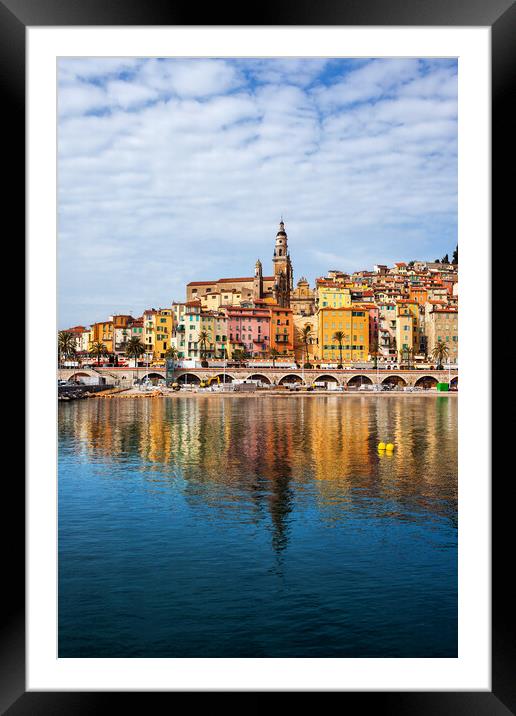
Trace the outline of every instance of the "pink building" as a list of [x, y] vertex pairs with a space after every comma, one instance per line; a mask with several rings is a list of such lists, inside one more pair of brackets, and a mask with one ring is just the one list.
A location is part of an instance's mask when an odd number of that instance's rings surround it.
[[232, 350], [244, 350], [254, 357], [267, 355], [270, 345], [270, 313], [267, 308], [232, 306], [227, 306], [223, 309], [227, 316], [228, 322], [227, 328], [228, 340]]

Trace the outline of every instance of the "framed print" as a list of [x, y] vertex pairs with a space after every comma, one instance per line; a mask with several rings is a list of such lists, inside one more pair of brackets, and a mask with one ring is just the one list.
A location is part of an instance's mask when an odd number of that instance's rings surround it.
[[101, 710], [110, 691], [122, 697], [177, 691], [335, 691], [399, 713], [509, 713], [515, 711], [514, 656], [500, 555], [507, 540], [504, 499], [491, 485], [490, 380], [489, 310], [491, 215], [500, 225], [510, 200], [498, 173], [507, 158], [509, 86], [513, 64], [514, 5], [427, 3], [423, 8], [397, 3], [290, 9], [282, 4], [249, 21], [210, 12], [192, 26], [189, 12], [151, 3], [103, 4], [2, 2], [2, 64], [12, 146], [27, 147], [26, 176], [18, 155], [13, 164], [12, 201], [25, 211], [27, 232], [28, 451], [25, 501], [20, 482], [8, 484], [17, 519], [7, 535], [14, 550], [3, 641], [2, 707], [10, 714]]

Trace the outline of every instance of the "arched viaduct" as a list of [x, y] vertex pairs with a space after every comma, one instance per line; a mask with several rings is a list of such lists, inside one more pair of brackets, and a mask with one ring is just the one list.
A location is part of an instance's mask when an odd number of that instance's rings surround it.
[[[363, 384], [394, 384], [403, 387], [430, 387], [438, 382], [447, 382], [450, 375], [452, 385], [458, 384], [458, 371], [438, 370], [378, 370], [335, 369], [331, 370], [315, 369], [286, 369], [278, 367], [272, 368], [231, 368], [224, 371], [219, 367], [193, 369], [179, 368], [174, 372], [174, 381], [181, 383], [189, 383], [212, 382], [217, 380], [231, 382], [235, 380], [250, 379], [261, 380], [263, 384], [278, 385], [295, 382], [311, 385], [315, 383], [336, 383], [341, 386], [358, 387]], [[94, 369], [73, 368], [59, 369], [58, 377], [65, 380], [87, 378], [99, 378], [110, 384], [131, 387], [135, 378], [142, 379], [147, 376], [152, 381], [166, 378], [165, 368], [105, 368], [101, 367]]]

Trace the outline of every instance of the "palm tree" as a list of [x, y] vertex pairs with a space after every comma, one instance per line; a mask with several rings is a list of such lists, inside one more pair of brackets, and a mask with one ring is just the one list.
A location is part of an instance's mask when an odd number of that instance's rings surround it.
[[171, 360], [175, 361], [176, 360], [178, 356], [178, 352], [176, 348], [172, 346], [167, 349], [167, 350], [164, 355], [165, 359]]
[[312, 336], [312, 329], [310, 325], [305, 325], [299, 332], [300, 336], [305, 348], [305, 368], [311, 367], [309, 362], [308, 353], [308, 347], [309, 341]]
[[415, 352], [413, 348], [409, 348], [407, 351], [408, 365], [409, 369], [413, 368], [413, 364]]
[[[145, 353], [145, 346], [141, 342], [139, 338], [133, 335], [124, 345], [125, 351], [125, 355], [129, 358], [134, 358], [135, 369], [137, 368], [138, 362], [138, 358]], [[134, 383], [135, 376], [133, 373], [133, 385]]]
[[244, 356], [244, 351], [241, 349], [234, 349], [232, 353], [232, 357], [235, 361], [239, 363], [243, 360]]
[[399, 363], [402, 364], [403, 362], [407, 363], [408, 367], [410, 367], [409, 364], [411, 349], [407, 347], [403, 347], [399, 352]]
[[379, 352], [378, 345], [378, 339], [374, 338], [371, 345], [371, 349], [370, 354], [374, 359], [374, 368], [376, 369], [378, 365], [378, 358], [380, 354]]
[[209, 338], [208, 333], [203, 329], [199, 334], [199, 341], [201, 349], [200, 354], [201, 352], [201, 367], [208, 367], [208, 362], [206, 359], [206, 345]]
[[443, 367], [442, 362], [448, 357], [449, 353], [448, 347], [446, 343], [440, 340], [439, 339], [432, 351], [432, 355], [434, 359], [438, 362], [437, 369], [442, 371]]
[[[170, 382], [176, 367], [175, 362], [178, 357], [178, 351], [174, 346], [170, 346], [166, 351], [164, 355], [166, 362], [166, 370], [167, 386]], [[169, 370], [169, 361], [173, 362], [172, 363], [172, 370]]]
[[100, 358], [109, 355], [106, 345], [98, 341], [92, 344], [89, 350], [90, 355], [97, 359], [97, 364], [100, 365]]
[[269, 352], [271, 359], [272, 357], [273, 369], [275, 366], [275, 361], [276, 359], [280, 354], [278, 350], [274, 348], [271, 348]]
[[72, 333], [65, 331], [59, 331], [58, 336], [58, 349], [59, 359], [62, 360], [75, 357], [76, 353], [76, 341], [75, 337]]
[[129, 358], [134, 358], [135, 362], [135, 367], [137, 364], [137, 359], [145, 353], [145, 346], [141, 342], [139, 338], [133, 335], [124, 345], [125, 351], [125, 355]]
[[345, 333], [342, 331], [336, 331], [333, 336], [333, 340], [337, 341], [339, 348], [340, 362], [338, 366], [339, 370], [343, 368], [342, 361], [342, 348], [343, 342], [345, 338]]

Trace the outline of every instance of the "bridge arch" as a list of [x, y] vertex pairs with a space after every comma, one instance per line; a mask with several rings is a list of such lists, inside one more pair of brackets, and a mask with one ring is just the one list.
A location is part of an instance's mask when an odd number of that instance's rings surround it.
[[154, 385], [156, 385], [157, 384], [159, 380], [164, 380], [166, 376], [163, 373], [155, 371], [151, 371], [142, 376], [142, 382], [146, 379]]
[[253, 373], [247, 377], [247, 380], [258, 380], [265, 384], [270, 385], [271, 383], [271, 379], [266, 376], [262, 374], [258, 373]]
[[73, 373], [68, 377], [68, 382], [80, 382], [81, 377], [82, 378], [88, 378], [92, 377], [92, 373], [88, 371], [89, 372], [82, 371], [78, 371]]
[[234, 378], [231, 374], [227, 373], [220, 373], [209, 378], [208, 381], [209, 384], [218, 383], [226, 383], [228, 384], [233, 382]]
[[426, 375], [418, 378], [415, 382], [415, 387], [419, 387], [425, 389], [436, 388], [438, 381], [434, 376], [430, 375]]
[[453, 377], [450, 382], [450, 387], [457, 388], [458, 388], [458, 376]]
[[176, 382], [181, 385], [199, 385], [201, 381], [200, 377], [196, 374], [187, 372], [188, 373], [184, 373], [177, 377]]
[[402, 377], [398, 375], [390, 375], [386, 377], [380, 382], [384, 385], [391, 385], [397, 387], [403, 387], [407, 386], [407, 381]]
[[355, 374], [349, 378], [346, 382], [348, 386], [353, 387], [358, 387], [362, 385], [371, 385], [374, 383], [369, 376], [362, 374]]
[[322, 382], [326, 384], [329, 383], [333, 383], [338, 384], [339, 382], [337, 377], [332, 375], [326, 374], [321, 374], [321, 375], [314, 379], [312, 383], [318, 383]]
[[296, 374], [292, 373], [291, 373], [283, 375], [279, 380], [277, 384], [282, 385], [296, 383], [301, 383], [302, 381], [300, 376]]

